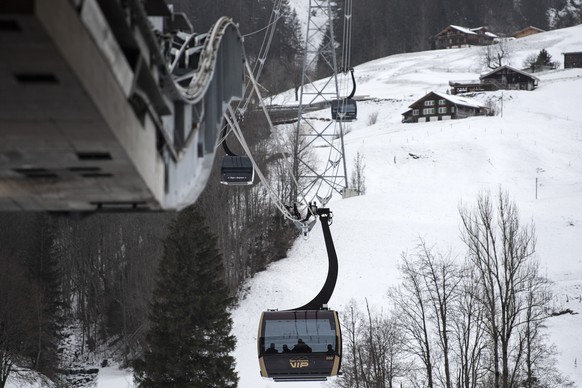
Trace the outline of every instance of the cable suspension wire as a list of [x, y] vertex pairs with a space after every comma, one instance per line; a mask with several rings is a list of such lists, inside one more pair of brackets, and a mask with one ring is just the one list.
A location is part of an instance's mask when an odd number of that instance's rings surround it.
[[[263, 38], [260, 50], [254, 65], [252, 73], [256, 82], [259, 80], [269, 51], [271, 46], [276, 28], [276, 24], [279, 19], [283, 17], [281, 10], [283, 2], [283, 0], [275, 0], [273, 6], [269, 22], [265, 27], [257, 31], [253, 32], [253, 34], [259, 31], [267, 30]], [[252, 94], [249, 89], [251, 82], [249, 78], [245, 84], [243, 92], [243, 96], [248, 96], [240, 101], [237, 107], [237, 111], [242, 115], [244, 115], [251, 100]]]
[[351, 32], [352, 20], [352, 0], [345, 0], [344, 7], [344, 16], [342, 44], [342, 53], [341, 70], [344, 74], [351, 68], [351, 54], [352, 36]]
[[[285, 170], [287, 170], [296, 188], [299, 188], [299, 183], [296, 176], [294, 174], [292, 169], [289, 165], [288, 159], [283, 151], [283, 147], [280, 140], [277, 129], [275, 129], [264, 102], [257, 84], [253, 78], [253, 86], [258, 98], [261, 107], [263, 111], [269, 126], [270, 131], [275, 137], [279, 149], [282, 157], [283, 163], [285, 166]], [[303, 197], [301, 202], [302, 202], [308, 205], [308, 203], [305, 197]]]
[[[274, 136], [282, 156], [284, 168], [289, 174], [293, 184], [296, 188], [297, 197], [295, 200], [306, 205], [309, 213], [310, 201], [305, 197], [309, 193], [315, 191], [313, 198], [317, 198], [323, 206], [330, 199], [333, 191], [339, 187], [338, 181], [348, 179], [344, 176], [339, 177], [340, 162], [343, 158], [343, 141], [340, 150], [334, 141], [343, 136], [342, 121], [333, 122], [332, 136], [326, 135], [322, 137], [329, 146], [328, 159], [325, 163], [325, 171], [320, 175], [305, 163], [306, 168], [319, 178], [314, 181], [301, 191], [298, 179], [294, 174], [288, 158], [283, 151], [278, 131], [274, 127], [261, 94], [260, 88], [257, 80], [261, 73], [274, 33], [276, 21], [281, 18], [280, 11], [282, 0], [275, 0], [272, 19], [268, 26], [269, 30], [265, 35], [259, 58], [252, 71], [245, 53], [245, 66], [248, 81], [245, 86], [245, 94], [247, 98], [240, 102], [236, 109], [237, 113], [230, 106], [228, 113], [225, 117], [227, 124], [219, 140], [221, 144], [232, 131], [249, 157], [259, 179], [266, 187], [270, 197], [283, 215], [296, 223], [301, 222], [295, 212], [292, 214], [289, 208], [278, 198], [267, 179], [254, 160], [239, 125], [239, 121], [252, 97], [256, 96], [267, 120], [271, 132]], [[326, 193], [322, 193], [324, 182], [327, 187]]]
[[279, 16], [276, 20], [272, 21], [271, 21], [265, 26], [255, 31], [243, 35], [241, 36], [246, 37], [254, 35], [267, 29], [277, 22], [278, 20], [281, 16]]
[[273, 39], [274, 33], [276, 29], [276, 22], [282, 17], [281, 10], [282, 4], [282, 0], [275, 0], [273, 8], [268, 26], [267, 25], [268, 30], [263, 39], [263, 42], [260, 49], [258, 58], [256, 62], [253, 70], [254, 78], [258, 81], [262, 72], [266, 59], [268, 53]]
[[[234, 111], [229, 106], [228, 111], [230, 117], [225, 114], [225, 118], [229, 126], [241, 144], [244, 150], [247, 154], [259, 179], [266, 188], [269, 196], [277, 208], [285, 218], [293, 222], [302, 233], [304, 237], [307, 237], [309, 232], [315, 224], [315, 219], [318, 215], [312, 208], [310, 204], [303, 195], [301, 202], [305, 203], [307, 208], [307, 213], [305, 217], [300, 219], [296, 212], [292, 214], [289, 207], [285, 205], [272, 188], [270, 183], [261, 170], [252, 156], [250, 148], [247, 143], [238, 122]], [[287, 165], [286, 169], [297, 188], [299, 184], [291, 169], [288, 168], [288, 160], [282, 150], [281, 142], [273, 125], [256, 81], [252, 75], [252, 72], [246, 60], [246, 68], [253, 85], [253, 88], [257, 96], [266, 118], [271, 131], [275, 136], [282, 155], [283, 163]], [[312, 221], [308, 221], [311, 217], [309, 216], [313, 216]]]
[[341, 89], [345, 92], [341, 95], [347, 95], [348, 93], [350, 80], [347, 76], [348, 71], [352, 70], [351, 67], [352, 34], [352, 0], [345, 0], [344, 5], [343, 33], [342, 38], [342, 54], [340, 72], [344, 74], [342, 78], [342, 85]]
[[[301, 221], [295, 215], [291, 213], [281, 199], [277, 197], [276, 193], [254, 159], [239, 124], [237, 116], [234, 110], [229, 105], [227, 112], [224, 116], [230, 132], [234, 133], [246, 154], [248, 156], [259, 179], [265, 187], [269, 196], [275, 205], [284, 217], [296, 223]], [[273, 125], [260, 92], [260, 90], [247, 61], [245, 59], [245, 66], [254, 91], [256, 94], [264, 113], [272, 134], [277, 134]], [[294, 184], [298, 187], [298, 181], [290, 169], [286, 168]], [[286, 164], [287, 159], [281, 150], [284, 163]], [[276, 136], [277, 140], [280, 146], [278, 135]], [[225, 135], [220, 141], [224, 141]], [[307, 202], [304, 197], [305, 204]]]
[[[282, 157], [283, 163], [291, 178], [293, 183], [298, 190], [299, 188], [299, 183], [297, 178], [294, 174], [292, 169], [289, 165], [288, 159], [283, 151], [283, 147], [280, 140], [278, 133], [273, 124], [267, 109], [266, 105], [262, 96], [259, 88], [258, 83], [254, 77], [250, 68], [247, 61], [245, 61], [245, 66], [254, 91], [255, 92], [261, 108], [264, 114], [271, 132], [275, 137], [279, 149]], [[308, 207], [309, 203], [304, 195], [299, 201], [303, 203]]]
[[283, 215], [286, 218], [292, 221], [296, 220], [287, 209], [277, 196], [267, 179], [259, 168], [243, 135], [236, 117], [235, 113], [230, 106], [227, 108], [229, 115], [225, 115], [225, 119], [240, 143], [250, 160], [257, 175], [267, 190], [269, 196], [275, 205]]
[[[249, 92], [250, 83], [258, 83], [258, 79], [259, 79], [270, 48], [276, 27], [276, 23], [283, 15], [281, 14], [282, 0], [275, 0], [269, 22], [266, 26], [252, 33], [244, 35], [243, 36], [248, 36], [259, 32], [268, 29], [264, 36], [257, 60], [254, 65], [253, 70], [249, 73], [247, 68], [247, 73], [250, 74], [247, 82], [245, 83], [243, 91], [243, 96], [246, 96], [238, 102], [236, 109], [240, 116], [244, 116], [252, 97], [252, 87]], [[227, 130], [221, 132], [221, 136], [219, 140], [218, 145], [222, 144], [231, 132], [232, 128], [227, 128]], [[245, 58], [245, 64], [248, 64], [248, 59], [246, 56], [246, 52], [242, 52]]]

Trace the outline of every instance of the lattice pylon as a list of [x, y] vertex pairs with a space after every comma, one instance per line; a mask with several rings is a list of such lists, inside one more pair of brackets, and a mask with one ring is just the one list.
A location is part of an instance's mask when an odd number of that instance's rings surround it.
[[[306, 36], [297, 124], [295, 130], [295, 143], [294, 174], [298, 179], [300, 187], [294, 197], [301, 201], [305, 200], [311, 202], [317, 200], [321, 206], [325, 206], [334, 193], [341, 195], [348, 186], [343, 136], [343, 122], [331, 120], [330, 101], [340, 98], [339, 93], [337, 76], [338, 72], [336, 59], [331, 0], [310, 0]], [[320, 105], [329, 112], [329, 121], [318, 120], [307, 117], [305, 113]], [[320, 59], [320, 66], [324, 66], [327, 74], [332, 73], [328, 78], [317, 80], [313, 79], [313, 70]], [[315, 146], [329, 148], [327, 160], [314, 160], [312, 152]]]

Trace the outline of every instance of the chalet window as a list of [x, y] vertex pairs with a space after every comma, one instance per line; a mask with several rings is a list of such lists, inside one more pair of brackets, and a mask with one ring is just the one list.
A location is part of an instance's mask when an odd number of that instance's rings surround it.
[[455, 106], [452, 106], [451, 109], [451, 113], [454, 113], [455, 111]]
[[431, 115], [435, 113], [435, 108], [424, 108], [423, 111], [423, 115]]
[[412, 113], [413, 116], [418, 116], [419, 114], [419, 109], [414, 109]]
[[427, 100], [424, 102], [424, 106], [433, 106], [435, 105], [435, 101], [433, 100]]
[[439, 99], [438, 104], [441, 105], [445, 105], [445, 99]]
[[447, 112], [447, 108], [445, 107], [439, 107], [438, 109], [438, 113], [441, 114], [446, 114]]

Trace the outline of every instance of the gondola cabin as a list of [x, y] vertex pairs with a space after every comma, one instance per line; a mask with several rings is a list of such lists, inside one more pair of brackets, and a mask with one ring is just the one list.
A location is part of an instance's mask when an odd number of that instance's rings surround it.
[[357, 105], [356, 101], [350, 98], [343, 98], [345, 99], [331, 100], [331, 112], [333, 120], [342, 121], [354, 121], [357, 117]]
[[251, 161], [248, 156], [237, 156], [225, 155], [222, 161], [220, 183], [227, 185], [249, 185], [253, 184], [254, 178], [254, 169]]
[[261, 376], [278, 381], [324, 381], [329, 377], [338, 375], [340, 369], [342, 348], [341, 337], [341, 330], [337, 312], [332, 310], [291, 310], [289, 311], [271, 311], [263, 312], [259, 323], [258, 342], [258, 353]]

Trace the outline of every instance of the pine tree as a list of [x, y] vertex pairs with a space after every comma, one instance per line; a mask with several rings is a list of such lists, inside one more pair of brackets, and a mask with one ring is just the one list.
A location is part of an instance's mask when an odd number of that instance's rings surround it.
[[234, 367], [234, 359], [230, 354], [235, 345], [235, 338], [231, 335], [232, 321], [227, 309], [231, 301], [224, 280], [223, 259], [216, 247], [216, 239], [204, 225], [204, 220], [200, 213], [191, 207], [182, 211], [170, 225], [168, 235], [164, 241], [164, 253], [158, 269], [157, 281], [150, 307], [150, 328], [146, 337], [148, 347], [142, 359], [138, 360], [135, 365], [135, 378], [141, 387], [157, 387], [161, 386], [176, 387], [209, 388], [236, 387], [238, 380]]
[[537, 57], [536, 63], [539, 67], [546, 66], [552, 66], [553, 64], [551, 55], [549, 54], [545, 48], [544, 47], [539, 53]]

